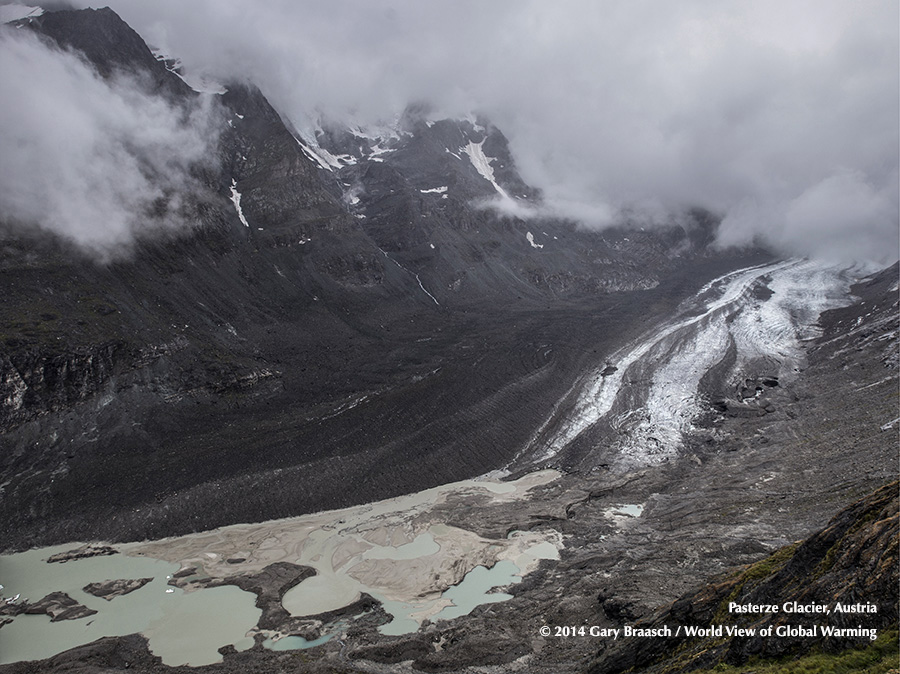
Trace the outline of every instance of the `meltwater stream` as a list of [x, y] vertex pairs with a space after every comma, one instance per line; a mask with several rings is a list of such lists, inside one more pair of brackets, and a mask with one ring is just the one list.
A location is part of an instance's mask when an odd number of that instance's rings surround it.
[[793, 259], [731, 272], [713, 280], [680, 306], [675, 318], [648, 331], [644, 336], [608, 357], [614, 367], [596, 371], [585, 378], [573, 408], [547, 420], [530, 452], [533, 464], [545, 463], [560, 454], [580, 433], [605, 421], [618, 439], [618, 463], [632, 466], [657, 462], [677, 454], [696, 417], [703, 411], [700, 383], [706, 374], [733, 355], [726, 377], [750, 370], [785, 380], [802, 366], [804, 355], [802, 342], [818, 335], [817, 320], [820, 312], [846, 304], [852, 274], [846, 269], [806, 260]]

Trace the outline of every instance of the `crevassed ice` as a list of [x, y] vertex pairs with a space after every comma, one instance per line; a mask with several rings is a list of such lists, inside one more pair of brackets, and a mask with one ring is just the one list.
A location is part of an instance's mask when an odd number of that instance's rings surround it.
[[[609, 423], [626, 438], [620, 448], [623, 461], [641, 464], [665, 458], [678, 450], [703, 404], [697, 395], [701, 378], [722, 359], [732, 343], [738, 352], [734, 372], [754, 362], [783, 378], [791, 376], [804, 356], [799, 342], [817, 334], [816, 320], [822, 311], [845, 304], [850, 281], [845, 270], [805, 260], [791, 260], [732, 272], [712, 281], [681, 307], [682, 317], [660, 327], [609, 357], [618, 369], [602, 377], [598, 372], [590, 378], [563, 427], [547, 444], [538, 460], [551, 459], [580, 433], [611, 413], [616, 413]], [[772, 295], [767, 299], [754, 298], [753, 287], [764, 279]]]

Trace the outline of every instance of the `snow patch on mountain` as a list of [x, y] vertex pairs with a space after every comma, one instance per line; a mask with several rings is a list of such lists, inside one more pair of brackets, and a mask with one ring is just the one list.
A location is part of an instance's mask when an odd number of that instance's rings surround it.
[[470, 141], [467, 146], [460, 148], [460, 151], [468, 155], [472, 164], [479, 174], [491, 183], [499, 194], [506, 199], [512, 199], [509, 195], [496, 181], [491, 163], [496, 159], [486, 156], [483, 150], [483, 146], [484, 140], [477, 143]]
[[388, 123], [379, 123], [363, 125], [359, 124], [354, 124], [349, 127], [350, 132], [356, 137], [365, 139], [376, 143], [400, 139], [403, 135], [399, 123], [400, 121], [399, 116]]
[[370, 158], [389, 153], [395, 150], [392, 148], [386, 147], [382, 147], [380, 143], [372, 147], [367, 156]]
[[241, 193], [236, 190], [236, 180], [233, 178], [231, 188], [231, 199], [239, 218], [243, 225], [249, 228], [249, 224], [243, 213], [241, 206]]
[[333, 155], [328, 154], [333, 160], [333, 162], [328, 162], [324, 155], [320, 155], [299, 139], [296, 139], [302, 150], [307, 157], [318, 164], [324, 170], [332, 171], [336, 168], [341, 168], [340, 164], [334, 159]]

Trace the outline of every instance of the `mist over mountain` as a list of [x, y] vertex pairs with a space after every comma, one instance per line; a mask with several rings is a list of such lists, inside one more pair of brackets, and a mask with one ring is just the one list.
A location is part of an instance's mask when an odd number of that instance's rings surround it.
[[[703, 209], [684, 210], [653, 229], [632, 221], [602, 232], [545, 213], [540, 191], [523, 180], [501, 127], [481, 116], [438, 119], [435, 107], [416, 103], [387, 124], [362, 126], [320, 116], [305, 130], [293, 125], [253, 83], [195, 78], [170, 53], [152, 48], [113, 9], [24, 13], [2, 29], [3, 71], [15, 96], [4, 99], [4, 182], [0, 260], [6, 296], [0, 305], [3, 469], [12, 481], [6, 488], [6, 530], [20, 537], [15, 545], [65, 538], [98, 522], [107, 537], [132, 537], [357, 503], [479, 474], [508, 462], [546, 414], [550, 398], [528, 391], [559, 390], [602, 342], [670, 309], [671, 303], [707, 278], [738, 265], [769, 260], [772, 253], [751, 247], [723, 253], [711, 247], [720, 220]], [[272, 482], [272, 495], [292, 484], [291, 472], [301, 471], [305, 489], [249, 507], [240, 498], [219, 502], [217, 481], [232, 482], [228, 494], [256, 489], [250, 475]], [[59, 462], [84, 465], [51, 482], [66, 485], [66, 497], [30, 481]], [[46, 448], [50, 455], [22, 453], [35, 432], [55, 439]], [[190, 514], [196, 488], [218, 503]], [[77, 504], [75, 519], [47, 517], [47, 510]], [[102, 436], [100, 463], [87, 448], [95, 443], [84, 423]], [[115, 482], [123, 501], [111, 502], [100, 483]], [[168, 476], [184, 451], [193, 469]], [[156, 508], [136, 505], [159, 498], [166, 511], [144, 518]], [[527, 356], [512, 365], [501, 355], [519, 349]], [[247, 436], [250, 417], [268, 429]], [[91, 409], [68, 417], [68, 409], [84, 404]], [[143, 466], [137, 474], [129, 465], [139, 455]]]
[[56, 233], [106, 260], [128, 251], [136, 234], [190, 229], [190, 218], [185, 217], [183, 200], [192, 192], [202, 191], [198, 170], [215, 166], [218, 137], [217, 101], [211, 97], [199, 98], [181, 107], [153, 93], [146, 74], [119, 72], [104, 80], [81, 55], [49, 45], [29, 32], [0, 30], [0, 78], [7, 93], [0, 103], [0, 118], [5, 132], [0, 137], [0, 150], [5, 158], [0, 169], [0, 207], [6, 220], [21, 227], [34, 224]]
[[761, 241], [790, 253], [839, 256], [890, 262], [896, 257], [898, 198], [898, 6], [889, 0], [868, 2], [634, 3], [459, 2], [447, 7], [402, 1], [386, 3], [347, 2], [337, 11], [317, 3], [153, 2], [121, 0], [110, 4], [151, 43], [182, 59], [185, 68], [223, 79], [246, 78], [257, 84], [280, 112], [300, 129], [309, 128], [319, 115], [362, 123], [394, 119], [412, 101], [428, 101], [439, 118], [481, 111], [504, 131], [524, 179], [544, 191], [544, 213], [571, 218], [589, 227], [608, 227], [626, 216], [647, 223], [665, 222], [670, 213], [699, 205], [725, 217], [719, 241], [726, 246]]
[[[686, 671], [784, 658], [873, 662], [882, 671], [897, 667], [897, 489], [898, 263], [872, 274], [872, 264], [897, 258], [897, 9], [886, 3], [452, 3], [129, 2], [102, 9], [0, 5], [0, 258], [0, 674], [119, 672], [434, 672], [534, 674]], [[731, 614], [729, 603], [852, 602], [853, 610]], [[697, 635], [617, 637], [624, 628], [677, 624]], [[765, 626], [814, 631], [775, 640], [749, 631]]]

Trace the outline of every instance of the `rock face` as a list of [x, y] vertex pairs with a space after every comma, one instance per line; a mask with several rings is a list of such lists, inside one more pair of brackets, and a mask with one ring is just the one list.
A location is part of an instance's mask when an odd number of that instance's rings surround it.
[[584, 294], [654, 288], [669, 269], [702, 252], [715, 225], [708, 213], [692, 211], [683, 224], [650, 232], [624, 227], [597, 234], [577, 228], [573, 223], [540, 216], [541, 194], [521, 180], [503, 132], [481, 117], [459, 120], [430, 118], [428, 108], [412, 105], [394, 126], [370, 129], [344, 128], [326, 123], [311, 140], [309, 150], [324, 155], [323, 167], [337, 178], [345, 202], [390, 261], [418, 278], [437, 303], [455, 303], [464, 298], [506, 297], [514, 279], [516, 295], [534, 299], [570, 297]]
[[[898, 543], [900, 539], [898, 520], [898, 485], [895, 481], [843, 510], [823, 529], [802, 543], [783, 548], [768, 558], [717, 579], [695, 591], [682, 596], [671, 605], [634, 624], [638, 629], [661, 629], [665, 626], [691, 625], [706, 628], [724, 624], [755, 631], [755, 636], [727, 637], [717, 633], [705, 638], [632, 638], [602, 654], [587, 670], [593, 674], [602, 674], [629, 671], [672, 672], [714, 667], [720, 663], [736, 666], [745, 664], [751, 657], [770, 658], [804, 654], [815, 648], [831, 653], [872, 642], [869, 633], [895, 625], [898, 612]], [[728, 610], [731, 604], [743, 606], [778, 606], [777, 612], [742, 613]], [[759, 632], [768, 628], [783, 630], [792, 629], [782, 637], [760, 637]], [[829, 614], [798, 612], [796, 606], [828, 607]], [[851, 630], [838, 636], [823, 636], [823, 626]], [[861, 627], [867, 632], [859, 636], [852, 631]]]
[[110, 601], [116, 597], [128, 594], [142, 587], [153, 580], [152, 578], [144, 578], [140, 579], [127, 579], [109, 580], [98, 583], [91, 583], [83, 588], [85, 592], [104, 599]]
[[164, 63], [157, 61], [141, 37], [132, 29], [111, 9], [103, 8], [95, 10], [48, 12], [25, 22], [28, 27], [49, 38], [60, 46], [79, 52], [87, 58], [102, 76], [109, 77], [120, 71], [149, 79], [151, 91], [177, 99], [190, 93], [190, 88], [183, 82], [169, 73]]
[[52, 592], [37, 602], [27, 605], [24, 609], [24, 614], [45, 614], [51, 617], [51, 622], [80, 619], [98, 613], [82, 605], [63, 592]]
[[[379, 131], [330, 127], [311, 137], [300, 136], [252, 85], [230, 84], [213, 106], [219, 139], [213, 167], [195, 167], [195, 190], [181, 196], [186, 228], [164, 237], [139, 237], [130, 257], [101, 265], [63, 241], [13, 225], [0, 214], [0, 269], [5, 290], [0, 315], [0, 473], [5, 507], [0, 514], [0, 540], [7, 549], [83, 539], [134, 540], [350, 505], [466, 478], [506, 464], [534, 432], [580, 371], [712, 276], [767, 256], [763, 253], [714, 254], [705, 248], [717, 221], [706, 212], [688, 212], [678, 225], [645, 232], [627, 225], [601, 233], [580, 230], [574, 223], [536, 217], [525, 221], [508, 208], [539, 208], [540, 195], [520, 179], [502, 133], [485, 120], [432, 120], [426, 110], [411, 108], [397, 125]], [[50, 41], [81, 51], [102, 77], [131, 72], [152, 93], [189, 110], [202, 95], [193, 90], [110, 9], [54, 12], [21, 23]]]

